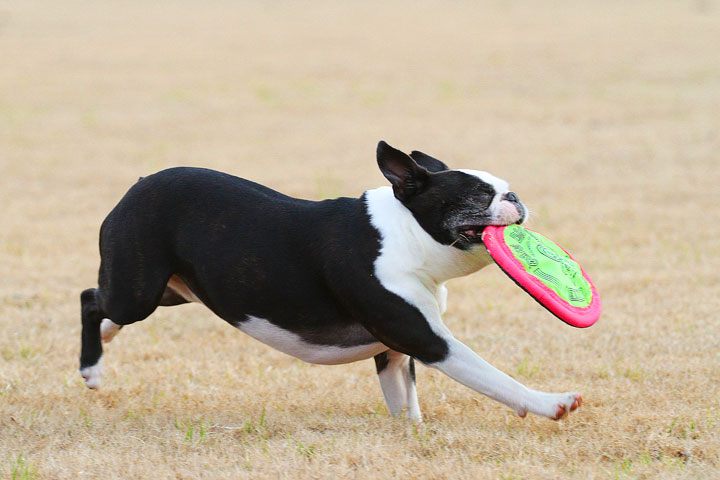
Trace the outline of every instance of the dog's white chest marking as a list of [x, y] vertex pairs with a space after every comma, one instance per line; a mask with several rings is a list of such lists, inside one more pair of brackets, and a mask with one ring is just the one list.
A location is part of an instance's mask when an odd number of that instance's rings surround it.
[[385, 345], [379, 342], [356, 346], [347, 347], [313, 344], [305, 341], [299, 335], [279, 327], [262, 318], [248, 316], [247, 320], [240, 322], [235, 325], [240, 330], [263, 343], [287, 354], [309, 363], [330, 365], [348, 363], [372, 357], [388, 349]]
[[449, 279], [470, 274], [491, 263], [491, 259], [482, 246], [466, 251], [438, 243], [417, 223], [411, 212], [396, 199], [390, 187], [381, 187], [367, 192], [367, 204], [373, 226], [379, 231], [382, 239], [382, 247], [379, 255], [375, 262], [375, 272], [378, 279], [385, 288], [399, 296], [418, 309], [430, 323], [432, 328], [441, 336], [448, 337], [452, 336], [440, 319], [445, 310], [447, 294], [444, 284]]

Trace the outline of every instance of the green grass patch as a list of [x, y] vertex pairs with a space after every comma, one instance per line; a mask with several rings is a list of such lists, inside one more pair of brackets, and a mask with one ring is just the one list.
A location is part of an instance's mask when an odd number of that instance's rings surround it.
[[20, 454], [10, 462], [10, 480], [33, 480], [38, 478], [38, 468], [27, 460], [22, 454]]

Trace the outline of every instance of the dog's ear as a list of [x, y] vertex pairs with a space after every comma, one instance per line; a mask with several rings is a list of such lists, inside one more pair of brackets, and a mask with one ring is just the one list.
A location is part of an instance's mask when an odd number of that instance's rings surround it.
[[379, 141], [377, 148], [377, 160], [379, 167], [385, 178], [389, 180], [392, 185], [395, 196], [400, 200], [404, 200], [415, 194], [420, 192], [429, 178], [429, 174], [427, 170], [418, 164], [409, 156], [403, 152], [394, 148], [383, 141]]
[[416, 163], [431, 172], [438, 172], [442, 171], [449, 170], [449, 167], [441, 161], [422, 152], [418, 151], [412, 151], [409, 156], [414, 159]]

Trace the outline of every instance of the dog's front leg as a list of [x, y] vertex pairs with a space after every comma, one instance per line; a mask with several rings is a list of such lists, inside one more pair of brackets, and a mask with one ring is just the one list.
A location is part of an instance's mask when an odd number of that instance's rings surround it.
[[406, 416], [411, 420], [421, 422], [422, 418], [419, 407], [415, 379], [414, 359], [404, 354], [391, 350], [375, 355], [376, 368], [383, 393], [389, 410], [392, 416], [401, 415], [403, 407], [407, 407]]
[[[440, 304], [434, 291], [428, 289], [414, 277], [395, 275], [383, 287], [378, 283], [369, 282], [361, 288], [346, 288], [341, 291], [343, 300], [349, 304], [365, 328], [381, 342], [393, 351], [412, 357], [428, 366], [436, 368], [461, 383], [511, 407], [522, 417], [530, 412], [557, 420], [580, 405], [582, 398], [578, 393], [543, 393], [528, 388], [492, 366], [454, 337], [442, 321]], [[391, 413], [395, 414], [402, 409], [403, 392], [399, 375], [395, 374], [380, 379]], [[332, 278], [334, 287], [342, 287], [347, 280], [345, 274]], [[409, 404], [409, 417], [413, 406]]]
[[548, 393], [536, 391], [528, 388], [491, 365], [461, 342], [453, 338], [446, 339], [449, 349], [447, 357], [441, 361], [427, 365], [441, 371], [457, 381], [489, 397], [507, 405], [516, 411], [522, 417], [526, 417], [527, 411], [553, 419], [559, 420], [582, 404], [582, 396], [577, 393]]

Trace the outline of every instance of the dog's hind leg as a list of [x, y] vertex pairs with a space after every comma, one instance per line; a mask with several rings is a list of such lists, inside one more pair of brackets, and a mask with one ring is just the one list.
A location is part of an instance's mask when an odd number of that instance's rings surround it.
[[409, 419], [419, 422], [423, 420], [420, 412], [415, 381], [415, 372], [414, 359], [406, 355], [392, 350], [388, 350], [374, 357], [379, 380], [389, 410], [392, 416], [399, 416], [402, 412], [403, 408], [407, 407], [406, 414]]
[[101, 360], [103, 350], [101, 342], [100, 325], [103, 315], [98, 306], [96, 296], [97, 289], [87, 289], [81, 293], [81, 316], [82, 326], [81, 343], [80, 372], [88, 388], [95, 389], [99, 387], [102, 367]]
[[101, 251], [102, 258], [99, 277], [99, 288], [86, 290], [81, 294], [82, 310], [82, 344], [80, 360], [80, 372], [89, 388], [96, 389], [100, 384], [102, 352], [102, 341], [109, 342], [123, 326], [142, 320], [149, 316], [159, 305], [170, 276], [170, 268], [153, 257], [152, 261], [143, 261], [146, 257], [133, 255], [131, 258], [120, 251]]
[[[178, 277], [172, 276], [164, 291], [160, 301], [159, 306], [173, 306], [188, 303], [192, 301], [198, 301], [186, 285]], [[114, 322], [108, 318], [103, 318], [100, 327], [101, 338], [103, 343], [110, 343], [123, 327], [123, 325]], [[181, 286], [180, 292], [175, 290], [176, 284]]]

